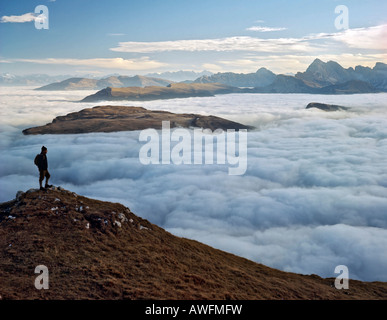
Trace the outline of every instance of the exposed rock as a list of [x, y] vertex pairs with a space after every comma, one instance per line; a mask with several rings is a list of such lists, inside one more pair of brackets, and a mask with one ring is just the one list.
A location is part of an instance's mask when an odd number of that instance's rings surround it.
[[315, 108], [325, 111], [330, 111], [328, 112], [337, 111], [345, 111], [349, 109], [350, 108], [342, 106], [336, 105], [320, 103], [312, 102], [306, 106], [306, 109]]
[[19, 201], [21, 197], [24, 193], [23, 191], [18, 191], [16, 194], [16, 200]]

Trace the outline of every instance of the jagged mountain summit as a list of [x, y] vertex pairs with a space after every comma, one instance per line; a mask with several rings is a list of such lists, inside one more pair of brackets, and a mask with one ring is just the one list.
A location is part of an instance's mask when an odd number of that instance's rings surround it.
[[280, 74], [276, 75], [265, 68], [260, 68], [256, 73], [242, 74], [229, 72], [225, 73], [218, 73], [211, 76], [204, 76], [195, 80], [194, 83], [220, 83], [236, 87], [254, 87], [253, 92], [266, 93], [305, 93], [330, 94], [369, 93], [387, 91], [387, 64], [377, 62], [373, 68], [358, 66], [355, 68], [344, 68], [338, 63], [334, 61], [324, 62], [317, 58], [309, 66], [305, 72], [299, 72], [294, 76]]
[[[199, 242], [175, 236], [148, 221], [137, 216], [128, 208], [118, 203], [105, 202], [84, 197], [59, 187], [53, 187], [44, 191], [32, 188], [26, 192], [19, 191], [13, 200], [0, 204], [0, 296], [5, 299], [247, 299], [386, 299], [387, 283], [379, 282], [367, 283], [351, 280], [349, 290], [339, 290], [334, 287], [334, 279], [324, 279], [316, 275], [303, 275], [280, 271], [208, 246]], [[37, 275], [33, 272], [38, 264], [47, 267], [49, 276], [49, 290], [37, 290], [33, 284]]]
[[365, 82], [371, 87], [373, 87], [373, 91], [387, 91], [387, 64], [379, 62], [375, 64], [374, 68], [358, 66], [354, 69], [351, 67], [346, 69], [336, 62], [332, 61], [324, 62], [316, 58], [304, 73], [298, 72], [295, 77], [304, 81], [308, 86], [320, 88], [335, 85], [343, 84], [354, 81]]

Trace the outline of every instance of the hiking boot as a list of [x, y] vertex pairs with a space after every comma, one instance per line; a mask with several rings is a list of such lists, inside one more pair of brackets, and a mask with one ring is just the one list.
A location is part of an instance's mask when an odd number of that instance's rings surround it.
[[51, 185], [46, 184], [45, 187], [46, 188], [51, 188], [53, 186]]
[[46, 191], [46, 189], [42, 187], [40, 187], [41, 192], [42, 191]]

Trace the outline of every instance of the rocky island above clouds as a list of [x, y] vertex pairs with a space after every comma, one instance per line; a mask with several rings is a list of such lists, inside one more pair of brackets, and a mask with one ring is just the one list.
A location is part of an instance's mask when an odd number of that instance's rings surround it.
[[170, 128], [179, 127], [196, 127], [213, 130], [220, 129], [226, 130], [229, 129], [252, 129], [252, 127], [218, 117], [214, 116], [207, 116], [196, 114], [177, 114], [165, 111], [158, 111], [148, 110], [141, 107], [111, 106], [98, 106], [91, 108], [84, 109], [78, 112], [69, 113], [65, 116], [58, 116], [52, 122], [45, 125], [31, 128], [23, 130], [23, 134], [27, 135], [38, 134], [72, 134], [98, 132], [110, 132], [140, 130], [150, 128], [161, 129], [162, 125], [162, 121], [170, 121]]

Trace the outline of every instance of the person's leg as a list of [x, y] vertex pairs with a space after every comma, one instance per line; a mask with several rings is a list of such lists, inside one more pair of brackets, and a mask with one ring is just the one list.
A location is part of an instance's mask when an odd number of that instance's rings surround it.
[[50, 180], [50, 175], [47, 169], [45, 172], [46, 182], [45, 187], [48, 188], [46, 187], [50, 187], [52, 186], [48, 184], [49, 178]]
[[40, 170], [39, 173], [39, 184], [41, 190], [42, 188], [43, 190], [42, 183], [44, 179], [44, 170]]

